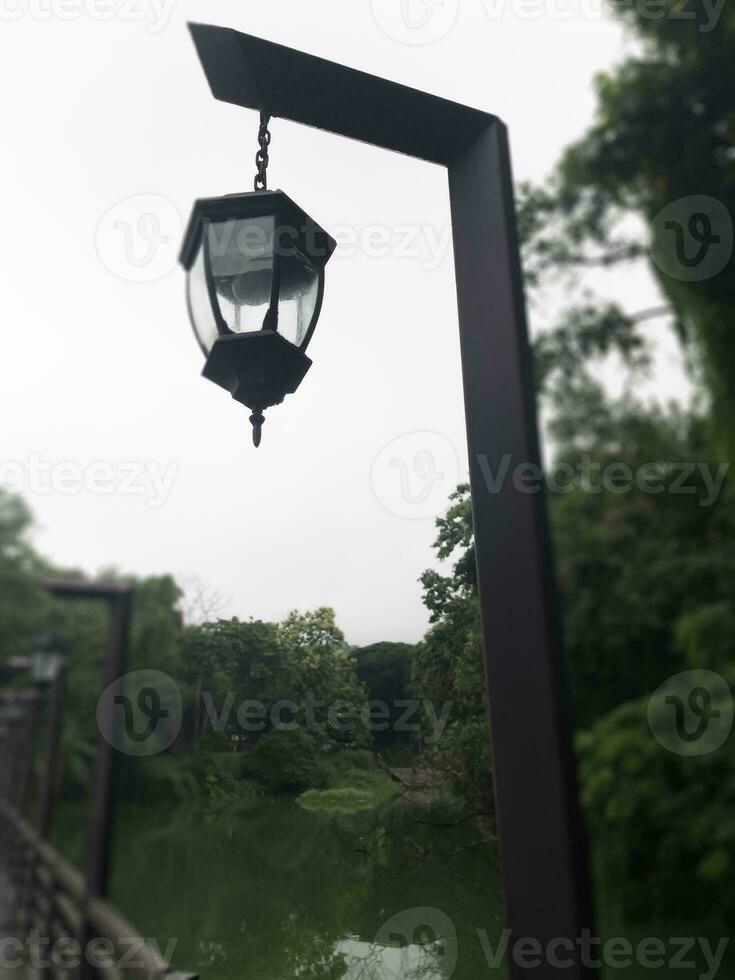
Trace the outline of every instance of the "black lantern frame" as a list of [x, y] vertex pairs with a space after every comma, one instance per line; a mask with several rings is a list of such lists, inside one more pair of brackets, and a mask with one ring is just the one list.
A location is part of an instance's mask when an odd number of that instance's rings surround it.
[[[281, 191], [260, 191], [199, 200], [195, 203], [181, 253], [181, 262], [190, 277], [187, 299], [190, 317], [198, 341], [207, 359], [202, 375], [229, 391], [234, 399], [252, 409], [254, 445], [259, 446], [264, 409], [283, 402], [285, 395], [296, 391], [312, 363], [305, 353], [315, 330], [323, 304], [325, 267], [336, 247], [335, 240], [289, 197]], [[223, 313], [212, 251], [215, 246], [214, 228], [225, 225], [227, 239], [260, 219], [272, 220], [272, 238], [264, 244], [269, 277], [267, 308], [258, 329], [240, 331], [233, 329]], [[305, 262], [316, 276], [316, 293], [310, 319], [301, 335], [291, 342], [279, 330], [279, 317], [284, 295], [284, 286], [297, 261]], [[213, 342], [209, 345], [192, 304], [191, 277], [201, 252], [203, 260], [203, 272], [213, 321], [207, 326], [214, 331]], [[247, 257], [247, 248], [243, 246], [242, 255]]]

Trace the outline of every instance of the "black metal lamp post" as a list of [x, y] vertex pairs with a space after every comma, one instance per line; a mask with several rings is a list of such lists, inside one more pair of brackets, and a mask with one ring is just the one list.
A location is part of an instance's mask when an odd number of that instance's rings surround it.
[[[585, 857], [585, 839], [580, 822], [568, 720], [564, 710], [562, 661], [544, 495], [523, 493], [510, 480], [494, 494], [487, 491], [487, 470], [497, 471], [503, 458], [540, 465], [531, 353], [528, 341], [507, 132], [502, 122], [492, 115], [227, 28], [192, 24], [192, 35], [213, 95], [218, 100], [272, 115], [447, 167], [451, 209], [478, 583], [492, 736], [495, 801], [505, 885], [506, 921], [514, 937], [532, 937], [544, 948], [563, 937], [576, 949], [575, 940], [592, 928]], [[590, 976], [590, 968], [578, 955], [542, 969], [544, 978], [562, 975], [567, 980]], [[513, 980], [526, 980], [539, 971], [515, 962], [508, 969]], [[264, 136], [258, 163], [266, 164], [268, 140]]]
[[33, 688], [7, 690], [0, 693], [0, 722], [4, 727], [7, 723], [10, 730], [10, 743], [4, 769], [7, 765], [7, 783], [3, 789], [3, 794], [20, 813], [24, 813], [26, 808], [30, 773], [32, 764], [34, 723], [36, 715], [36, 703], [38, 699], [38, 691]]
[[41, 776], [38, 822], [39, 835], [43, 839], [47, 837], [50, 822], [52, 799], [56, 778], [61, 728], [61, 721], [65, 678], [66, 648], [62, 640], [53, 633], [45, 633], [38, 638], [35, 649], [30, 656], [17, 657], [10, 661], [13, 669], [30, 671], [31, 679], [35, 686], [34, 694], [37, 696], [40, 689], [50, 689], [49, 714], [47, 728], [44, 765]]
[[[325, 265], [336, 247], [335, 240], [284, 193], [259, 188], [252, 192], [196, 201], [181, 252], [181, 261], [187, 272], [187, 299], [191, 323], [206, 358], [203, 376], [229, 391], [234, 399], [252, 409], [253, 440], [256, 447], [260, 444], [264, 409], [282, 402], [286, 394], [295, 392], [312, 363], [305, 353], [319, 318], [323, 298]], [[264, 185], [267, 153], [255, 180]]]
[[46, 738], [45, 757], [41, 780], [38, 819], [38, 831], [41, 839], [47, 838], [49, 830], [53, 797], [57, 778], [65, 680], [66, 652], [65, 644], [54, 634], [46, 633], [39, 638], [36, 649], [31, 658], [33, 680], [38, 687], [50, 688], [50, 699]]
[[26, 719], [26, 711], [17, 704], [4, 702], [0, 710], [0, 733], [2, 737], [2, 751], [0, 755], [0, 801], [15, 804], [17, 799], [18, 760], [22, 753], [21, 740], [18, 736], [19, 729]]
[[30, 657], [30, 664], [32, 680], [37, 686], [46, 687], [54, 683], [63, 667], [66, 652], [63, 642], [55, 634], [46, 633], [39, 637], [36, 648]]
[[[105, 686], [101, 699], [101, 717], [93, 785], [93, 820], [90, 844], [88, 849], [86, 882], [88, 899], [105, 898], [107, 894], [113, 819], [113, 799], [114, 773], [118, 754], [114, 746], [119, 744], [120, 716], [115, 707], [116, 683], [125, 672], [132, 601], [132, 587], [126, 583], [114, 582], [87, 582], [79, 580], [59, 580], [49, 579], [42, 582], [47, 591], [55, 598], [66, 601], [88, 600], [104, 602], [108, 609], [108, 646], [105, 661]], [[91, 973], [91, 964], [85, 960], [81, 971], [85, 977]], [[56, 685], [63, 676], [63, 670]]]

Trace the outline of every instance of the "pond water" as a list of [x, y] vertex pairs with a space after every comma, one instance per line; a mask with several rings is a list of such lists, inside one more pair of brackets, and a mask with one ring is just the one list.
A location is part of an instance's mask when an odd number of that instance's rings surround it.
[[[396, 804], [378, 812], [330, 813], [306, 811], [290, 799], [257, 799], [208, 813], [198, 808], [122, 806], [118, 812], [110, 898], [146, 938], [155, 937], [164, 956], [167, 944], [174, 943], [172, 960], [177, 969], [199, 973], [203, 980], [338, 980], [445, 980], [475, 980], [479, 976], [506, 977], [504, 968], [489, 970], [477, 930], [485, 930], [493, 948], [502, 932], [502, 894], [495, 846], [451, 816]], [[66, 807], [56, 819], [55, 842], [81, 860], [84, 843], [84, 812]]]
[[[376, 810], [348, 813], [307, 811], [290, 799], [254, 798], [208, 811], [198, 806], [145, 806], [124, 804], [118, 808], [110, 897], [142, 935], [153, 940], [178, 969], [199, 974], [203, 980], [467, 980], [508, 977], [505, 964], [492, 965], [503, 931], [502, 892], [496, 846], [471, 825], [443, 809], [414, 809], [401, 802]], [[615, 964], [601, 971], [603, 979], [650, 980], [654, 978], [728, 980], [735, 978], [732, 947], [715, 968], [704, 953], [704, 933], [694, 924], [621, 926], [606, 912], [604, 937], [623, 937], [634, 946], [656, 935], [664, 946], [664, 955], [623, 966], [618, 949]], [[87, 830], [86, 807], [61, 806], [55, 816], [52, 842], [78, 864], [82, 863]], [[692, 949], [683, 962], [675, 960], [682, 950], [671, 937], [692, 937]], [[715, 950], [723, 933], [707, 940]]]

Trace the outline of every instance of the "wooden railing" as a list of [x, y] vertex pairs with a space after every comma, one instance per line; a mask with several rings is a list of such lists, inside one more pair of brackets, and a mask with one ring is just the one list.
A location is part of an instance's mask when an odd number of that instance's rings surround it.
[[19, 954], [36, 961], [45, 976], [56, 979], [78, 977], [82, 980], [116, 980], [132, 977], [136, 980], [194, 980], [195, 975], [177, 972], [144, 940], [111, 904], [98, 898], [90, 898], [83, 877], [29, 826], [9, 803], [0, 801], [0, 866], [15, 912], [15, 922], [3, 924], [7, 933], [14, 929]]

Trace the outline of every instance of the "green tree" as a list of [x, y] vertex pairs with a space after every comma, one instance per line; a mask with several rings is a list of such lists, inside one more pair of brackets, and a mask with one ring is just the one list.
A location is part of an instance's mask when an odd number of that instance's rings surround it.
[[[680, 412], [664, 413], [629, 402], [616, 405], [607, 404], [599, 392], [595, 403], [587, 406], [587, 425], [577, 424], [574, 442], [560, 452], [556, 463], [578, 468], [585, 454], [597, 471], [597, 477], [578, 476], [565, 493], [552, 495], [549, 502], [557, 563], [557, 577], [563, 613], [565, 651], [576, 724], [585, 727], [624, 701], [641, 696], [657, 687], [669, 674], [684, 669], [685, 662], [677, 640], [677, 620], [707, 604], [728, 599], [735, 584], [735, 556], [729, 543], [735, 530], [731, 488], [726, 482], [717, 499], [710, 483], [721, 469], [708, 450], [703, 419]], [[600, 475], [605, 471], [625, 477], [617, 486], [631, 487], [623, 492], [603, 488]], [[641, 475], [655, 476], [656, 493], [649, 492]], [[628, 482], [620, 467], [626, 467], [633, 478]]]
[[[249, 734], [238, 721], [237, 710], [247, 701], [258, 702], [264, 719], [268, 717], [275, 702], [287, 696], [296, 688], [298, 671], [281, 640], [277, 625], [257, 620], [242, 621], [234, 618], [187, 629], [184, 644], [184, 666], [183, 675], [195, 709], [194, 738], [204, 737], [203, 747], [215, 747], [224, 750], [240, 742], [254, 741], [258, 734]], [[253, 725], [257, 727], [261, 724], [254, 714]]]
[[[721, 451], [729, 451], [735, 443], [735, 400], [731, 381], [735, 344], [729, 325], [735, 300], [735, 267], [730, 260], [718, 274], [695, 282], [676, 272], [676, 228], [655, 219], [664, 208], [682, 199], [707, 196], [720, 204], [715, 208], [711, 233], [718, 237], [726, 258], [732, 243], [732, 217], [735, 213], [735, 111], [732, 94], [735, 84], [735, 10], [725, 4], [715, 11], [704, 4], [681, 5], [680, 0], [663, 0], [655, 17], [645, 4], [611, 4], [613, 11], [625, 22], [636, 42], [634, 53], [612, 69], [597, 76], [597, 114], [589, 130], [568, 149], [547, 188], [524, 189], [521, 226], [525, 241], [526, 267], [532, 286], [548, 273], [620, 265], [623, 272], [630, 261], [649, 253], [656, 260], [648, 263], [660, 285], [680, 336], [688, 343], [693, 367], [699, 367], [713, 406], [712, 421]], [[649, 322], [647, 315], [627, 317], [634, 331], [641, 335]], [[630, 232], [630, 215], [643, 219], [643, 230]], [[676, 220], [684, 225], [701, 207], [688, 214], [685, 207]]]
[[343, 633], [336, 625], [334, 611], [326, 606], [307, 613], [291, 612], [279, 626], [279, 638], [289, 653], [290, 661], [298, 671], [299, 679], [294, 695], [296, 700], [305, 705], [311, 702], [316, 705], [307, 722], [311, 726], [315, 720], [324, 745], [364, 746], [370, 742], [369, 732], [363, 720], [367, 702], [365, 687], [358, 681], [355, 655], [345, 642]]
[[0, 666], [5, 682], [10, 681], [12, 675], [8, 668], [9, 660], [14, 656], [27, 655], [42, 628], [45, 605], [45, 596], [37, 581], [40, 563], [30, 543], [32, 519], [29, 509], [21, 498], [0, 490]]
[[380, 726], [385, 725], [385, 730], [373, 730], [373, 740], [377, 748], [385, 749], [398, 744], [407, 745], [410, 740], [410, 733], [396, 732], [396, 725], [405, 712], [406, 702], [412, 698], [410, 687], [412, 671], [412, 661], [415, 649], [412, 644], [392, 642], [380, 642], [354, 650], [357, 678], [365, 686], [368, 699], [385, 707], [388, 717], [383, 721], [381, 716]]
[[452, 496], [452, 503], [446, 515], [437, 520], [438, 534], [434, 546], [438, 559], [454, 559], [452, 573], [446, 576], [430, 569], [421, 577], [425, 603], [430, 612], [431, 626], [413, 659], [413, 686], [420, 699], [437, 707], [447, 703], [452, 706], [447, 724], [440, 738], [426, 743], [434, 762], [465, 797], [480, 801], [486, 808], [490, 807], [491, 791], [489, 742], [482, 647], [480, 632], [469, 487], [463, 484]]
[[[287, 745], [286, 730], [301, 730], [315, 751], [365, 744], [367, 735], [361, 716], [366, 704], [365, 690], [358, 681], [354, 655], [347, 649], [342, 632], [337, 627], [333, 610], [325, 608], [305, 613], [291, 612], [280, 625], [259, 621], [221, 620], [188, 629], [185, 633], [182, 676], [195, 711], [194, 737], [203, 736], [199, 748], [247, 750], [278, 728], [285, 737], [269, 741], [277, 748]], [[255, 758], [267, 758], [265, 748]]]

